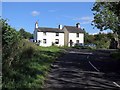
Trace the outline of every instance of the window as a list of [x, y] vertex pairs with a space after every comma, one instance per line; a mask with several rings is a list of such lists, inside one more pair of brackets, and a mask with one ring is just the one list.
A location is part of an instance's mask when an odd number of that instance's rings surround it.
[[56, 33], [56, 36], [59, 36], [59, 33]]
[[43, 38], [43, 43], [46, 44], [47, 43], [45, 38], [44, 40]]
[[59, 39], [55, 39], [55, 44], [59, 44]]
[[41, 41], [42, 40], [38, 40], [39, 44]]
[[46, 32], [43, 32], [43, 35], [46, 35]]
[[77, 45], [79, 42], [79, 40], [76, 40]]
[[79, 37], [79, 33], [76, 33], [76, 37]]

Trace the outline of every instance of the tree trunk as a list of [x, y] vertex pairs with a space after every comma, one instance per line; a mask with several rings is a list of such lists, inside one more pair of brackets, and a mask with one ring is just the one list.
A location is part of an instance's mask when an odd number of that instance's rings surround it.
[[114, 36], [116, 41], [118, 42], [117, 47], [118, 48], [120, 48], [120, 40], [119, 35], [116, 31], [114, 34]]
[[118, 47], [120, 50], [120, 39], [118, 39]]

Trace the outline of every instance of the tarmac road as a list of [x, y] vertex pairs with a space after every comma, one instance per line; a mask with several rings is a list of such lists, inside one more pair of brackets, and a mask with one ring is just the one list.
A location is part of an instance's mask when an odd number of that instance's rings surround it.
[[81, 89], [79, 88], [92, 90], [95, 89], [102, 89], [107, 90], [120, 89], [120, 62], [117, 61], [112, 59], [110, 56], [110, 53], [114, 51], [106, 50], [100, 50], [92, 51], [86, 50], [70, 49], [66, 49], [64, 55], [63, 55], [51, 65], [51, 69], [47, 78], [45, 82], [44, 88], [48, 89], [49, 90], [53, 90], [58, 88], [62, 90], [65, 89], [65, 90], [71, 88], [76, 88]]

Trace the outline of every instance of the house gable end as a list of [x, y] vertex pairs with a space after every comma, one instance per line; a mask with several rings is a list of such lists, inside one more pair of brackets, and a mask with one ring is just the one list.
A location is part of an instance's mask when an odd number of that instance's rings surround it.
[[69, 33], [84, 33], [84, 31], [80, 28], [78, 28], [74, 26], [64, 26], [64, 28], [66, 28]]

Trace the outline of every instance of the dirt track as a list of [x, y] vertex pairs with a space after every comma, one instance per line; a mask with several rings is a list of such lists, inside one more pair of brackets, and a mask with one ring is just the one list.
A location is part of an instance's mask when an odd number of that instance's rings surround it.
[[96, 51], [80, 50], [74, 49], [68, 49], [70, 50], [66, 50], [63, 56], [62, 56], [51, 65], [51, 71], [50, 71], [46, 81], [45, 80], [45, 84], [44, 88], [46, 88], [50, 90], [54, 90], [56, 88], [63, 88], [60, 90], [62, 90], [65, 88], [76, 88], [89, 89], [93, 90], [94, 89], [102, 89], [106, 90], [115, 89], [120, 89], [120, 62], [119, 64], [116, 60], [112, 60], [109, 55], [111, 51], [103, 50], [105, 51], [100, 50]]

